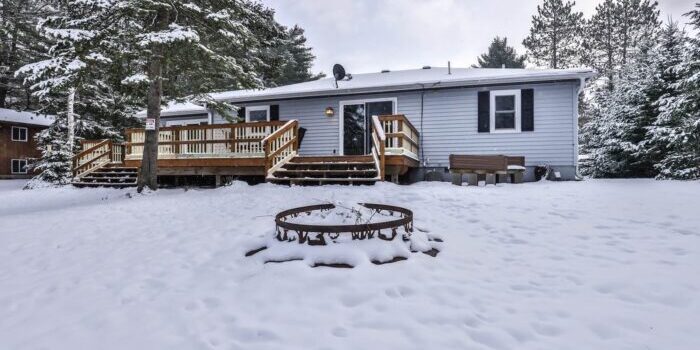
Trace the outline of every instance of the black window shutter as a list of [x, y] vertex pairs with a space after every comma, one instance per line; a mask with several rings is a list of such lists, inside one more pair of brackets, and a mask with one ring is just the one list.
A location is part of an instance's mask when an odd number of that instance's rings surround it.
[[490, 95], [489, 91], [478, 91], [478, 132], [490, 132]]
[[534, 89], [521, 89], [521, 131], [534, 131]]
[[270, 121], [278, 121], [279, 119], [279, 105], [270, 105]]
[[239, 120], [245, 120], [245, 107], [239, 107], [239, 108], [237, 112], [237, 116]]

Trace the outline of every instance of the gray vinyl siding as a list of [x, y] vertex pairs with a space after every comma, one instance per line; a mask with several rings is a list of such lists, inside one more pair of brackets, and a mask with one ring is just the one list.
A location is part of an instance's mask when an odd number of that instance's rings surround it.
[[[433, 90], [424, 93], [424, 114], [422, 126], [420, 118], [421, 92], [409, 92], [291, 100], [274, 102], [239, 104], [245, 106], [279, 104], [280, 120], [298, 119], [301, 126], [307, 129], [300, 151], [301, 155], [330, 155], [338, 152], [340, 136], [339, 129], [340, 101], [349, 100], [387, 98], [398, 98], [398, 114], [405, 114], [421, 133], [423, 162], [430, 167], [447, 167], [449, 154], [499, 154], [525, 156], [527, 166], [546, 164], [554, 166], [571, 166], [575, 165], [576, 123], [575, 107], [577, 82], [560, 82], [558, 83], [504, 86], [485, 88], [468, 88]], [[517, 89], [534, 88], [534, 131], [517, 133], [477, 133], [477, 92], [481, 90]], [[330, 118], [324, 115], [325, 107], [333, 107], [335, 115]], [[215, 123], [225, 122], [220, 118], [214, 117]]]

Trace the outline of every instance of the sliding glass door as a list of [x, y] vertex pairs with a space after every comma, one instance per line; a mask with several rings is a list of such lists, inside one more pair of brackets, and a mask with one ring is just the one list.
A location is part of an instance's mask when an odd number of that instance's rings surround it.
[[341, 110], [343, 121], [343, 125], [341, 130], [342, 150], [342, 154], [347, 155], [361, 155], [368, 154], [371, 149], [371, 137], [369, 133], [371, 129], [371, 116], [376, 115], [390, 115], [395, 113], [395, 99], [382, 100], [348, 101], [341, 102]]

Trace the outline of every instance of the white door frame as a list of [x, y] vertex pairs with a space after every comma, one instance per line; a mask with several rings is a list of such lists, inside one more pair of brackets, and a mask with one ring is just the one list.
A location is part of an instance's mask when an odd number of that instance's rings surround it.
[[[339, 149], [339, 155], [344, 155], [344, 106], [347, 105], [364, 104], [374, 102], [385, 102], [389, 101], [392, 102], [393, 109], [392, 114], [397, 114], [398, 103], [396, 102], [398, 101], [397, 97], [390, 97], [386, 98], [363, 99], [349, 100], [343, 100], [339, 102]], [[365, 118], [372, 117], [365, 114]], [[366, 126], [366, 119], [365, 124]]]

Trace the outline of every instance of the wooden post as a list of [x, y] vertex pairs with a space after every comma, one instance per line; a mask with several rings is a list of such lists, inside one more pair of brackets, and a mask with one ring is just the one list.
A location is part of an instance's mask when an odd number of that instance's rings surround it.
[[180, 130], [178, 129], [173, 129], [173, 137], [172, 139], [174, 143], [174, 147], [173, 151], [176, 157], [181, 153], [181, 149], [179, 141], [180, 139]]
[[236, 138], [235, 134], [236, 134], [234, 125], [233, 127], [232, 125], [230, 129], [231, 144], [230, 149], [231, 153], [235, 153], [236, 145]]
[[295, 121], [293, 125], [293, 135], [294, 141], [292, 151], [298, 151], [299, 149], [298, 125], [298, 121]]
[[385, 175], [385, 143], [380, 141], [380, 153], [381, 151], [380, 158], [380, 175], [381, 181], [384, 181]]
[[264, 150], [265, 162], [265, 176], [267, 176], [267, 174], [271, 166], [271, 160], [269, 159], [270, 151], [270, 142], [264, 142], [263, 146]]

